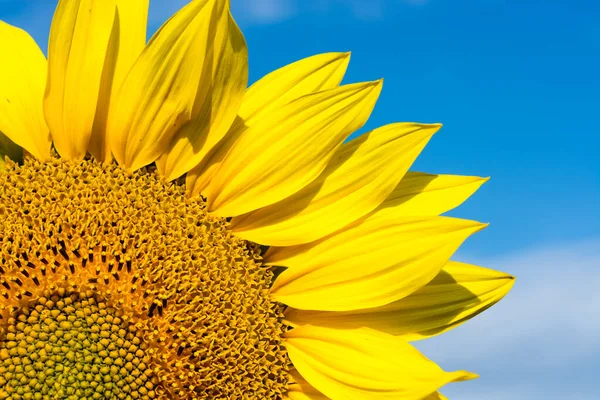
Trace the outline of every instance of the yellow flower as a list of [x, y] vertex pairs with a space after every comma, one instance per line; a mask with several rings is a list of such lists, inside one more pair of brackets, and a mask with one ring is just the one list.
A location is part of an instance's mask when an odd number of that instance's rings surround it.
[[345, 139], [367, 121], [382, 88], [382, 81], [340, 85], [350, 56], [334, 52], [304, 59], [273, 72], [247, 89], [247, 53], [244, 39], [231, 16], [227, 0], [194, 0], [167, 21], [146, 45], [147, 0], [60, 0], [51, 26], [48, 61], [26, 32], [0, 21], [0, 153], [0, 399], [392, 399], [442, 399], [437, 390], [446, 383], [476, 377], [465, 371], [445, 372], [407, 343], [445, 332], [495, 304], [508, 292], [514, 280], [510, 275], [448, 260], [462, 242], [484, 224], [439, 216], [462, 203], [486, 180], [481, 178], [406, 172], [440, 124], [397, 123], [381, 127], [344, 144]]

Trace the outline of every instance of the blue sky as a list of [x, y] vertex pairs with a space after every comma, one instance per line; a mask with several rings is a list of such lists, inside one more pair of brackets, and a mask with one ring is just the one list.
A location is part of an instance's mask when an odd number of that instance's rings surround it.
[[[509, 298], [479, 318], [441, 337], [419, 344], [419, 348], [446, 368], [470, 368], [483, 376], [478, 380], [448, 387], [444, 393], [457, 400], [544, 399], [592, 400], [598, 397], [600, 369], [600, 315], [600, 250], [600, 130], [596, 121], [600, 107], [600, 4], [594, 1], [517, 0], [232, 0], [233, 11], [245, 34], [249, 46], [251, 81], [274, 69], [306, 56], [326, 51], [353, 51], [346, 82], [386, 78], [381, 98], [365, 130], [396, 121], [442, 122], [444, 126], [419, 158], [414, 169], [429, 172], [492, 176], [491, 181], [452, 215], [489, 222], [491, 226], [468, 241], [455, 258], [478, 263], [515, 274], [519, 280]], [[55, 2], [50, 0], [0, 0], [0, 18], [28, 30], [45, 50], [47, 35]], [[150, 26], [153, 30], [186, 1], [178, 0], [151, 0]]]

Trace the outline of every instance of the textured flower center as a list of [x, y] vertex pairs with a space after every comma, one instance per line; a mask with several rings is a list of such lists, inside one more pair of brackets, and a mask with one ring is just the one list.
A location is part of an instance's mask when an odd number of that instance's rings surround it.
[[285, 327], [281, 321], [281, 306], [268, 298], [273, 273], [261, 265], [258, 247], [232, 236], [226, 220], [209, 216], [201, 199], [186, 200], [184, 186], [162, 182], [154, 171], [144, 169], [130, 174], [113, 164], [105, 165], [89, 160], [75, 162], [54, 158], [44, 163], [28, 158], [23, 167], [9, 162], [0, 174], [0, 398], [24, 399], [85, 398], [280, 399], [286, 391], [288, 361], [280, 339]]
[[[16, 394], [24, 398], [40, 398], [44, 395], [54, 398], [67, 398], [71, 399], [88, 398], [97, 399], [117, 397], [121, 394], [137, 393], [141, 399], [156, 398], [155, 384], [157, 380], [149, 366], [150, 358], [145, 351], [148, 347], [135, 327], [122, 319], [122, 311], [110, 307], [101, 299], [97, 299], [92, 292], [84, 293], [66, 293], [64, 289], [54, 293], [31, 302], [28, 307], [21, 308], [16, 316], [9, 318], [6, 333], [0, 353], [0, 385], [5, 387], [0, 394], [5, 397]], [[13, 387], [13, 393], [8, 392], [7, 387]]]

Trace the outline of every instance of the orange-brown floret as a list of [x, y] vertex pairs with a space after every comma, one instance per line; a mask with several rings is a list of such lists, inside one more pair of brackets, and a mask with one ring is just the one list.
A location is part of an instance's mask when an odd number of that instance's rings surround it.
[[163, 182], [151, 168], [129, 173], [114, 164], [101, 164], [93, 160], [67, 161], [55, 157], [46, 163], [27, 158], [23, 166], [8, 161], [5, 171], [0, 171], [0, 377], [0, 399], [108, 398], [129, 399], [159, 398], [188, 399], [281, 399], [286, 390], [288, 362], [281, 340], [284, 329], [281, 306], [269, 299], [269, 289], [273, 276], [270, 270], [262, 266], [258, 247], [233, 236], [225, 219], [208, 216], [202, 199], [186, 199], [183, 185]]

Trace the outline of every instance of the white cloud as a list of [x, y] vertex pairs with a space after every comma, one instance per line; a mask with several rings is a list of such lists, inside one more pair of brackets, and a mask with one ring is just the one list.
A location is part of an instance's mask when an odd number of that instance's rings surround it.
[[311, 4], [313, 10], [318, 10], [321, 12], [328, 12], [334, 9], [349, 9], [355, 17], [359, 19], [370, 20], [383, 18], [385, 15], [385, 11], [390, 8], [391, 5], [402, 3], [414, 6], [422, 6], [429, 3], [429, 0], [314, 0], [306, 2]]
[[[489, 387], [466, 393], [462, 393], [458, 391], [452, 396], [450, 396], [450, 391], [442, 389], [452, 398], [459, 400], [562, 400], [566, 399], [571, 400], [597, 400], [596, 393], [591, 391], [584, 392], [578, 391], [568, 391], [564, 392], [560, 390], [552, 394], [541, 396], [539, 388], [534, 384], [526, 385], [520, 385], [515, 383], [496, 388]], [[463, 385], [466, 383], [459, 383], [453, 386]]]
[[[344, 3], [349, 6], [356, 17], [362, 19], [376, 19], [383, 18], [385, 14], [385, 10], [395, 3], [402, 3], [414, 6], [423, 6], [429, 3], [429, 0], [342, 0], [338, 2], [342, 4]], [[333, 0], [329, 1], [333, 3]]]
[[[486, 261], [481, 259], [478, 264], [509, 272], [517, 276], [517, 281], [512, 291], [503, 301], [468, 323], [444, 335], [416, 344], [423, 352], [447, 369], [471, 369], [485, 373], [481, 383], [469, 383], [448, 387], [448, 395], [452, 392], [460, 399], [514, 399], [561, 398], [559, 391], [564, 389], [564, 393], [579, 393], [577, 400], [593, 399], [592, 392], [578, 382], [589, 364], [592, 370], [600, 355], [600, 244], [600, 238], [580, 243], [570, 243], [535, 249], [519, 254]], [[560, 384], [552, 389], [553, 375]], [[469, 393], [470, 388], [477, 390], [481, 388], [481, 393]], [[527, 383], [520, 386], [514, 381], [518, 379]], [[509, 386], [502, 384], [502, 380], [512, 382]]]
[[363, 19], [377, 19], [383, 17], [385, 8], [395, 3], [403, 3], [417, 6], [421, 6], [429, 3], [429, 0], [255, 0], [251, 1], [241, 0], [232, 0], [232, 10], [235, 16], [244, 22], [260, 24], [278, 22], [289, 18], [302, 12], [313, 12], [326, 13], [336, 9], [349, 9], [356, 18]]
[[[468, 348], [441, 346], [441, 356], [466, 359], [486, 357], [526, 347], [533, 356], [529, 361], [538, 362], [542, 360], [546, 362], [565, 362], [576, 359], [591, 352], [600, 352], [600, 340], [597, 334], [600, 330], [600, 318], [594, 316], [600, 308], [600, 241], [595, 241], [537, 249], [521, 254], [480, 263], [492, 268], [508, 271], [517, 275], [517, 280], [512, 292], [500, 303], [465, 326], [447, 335], [447, 339], [460, 343], [469, 343]], [[569, 346], [564, 345], [565, 338], [569, 338]]]
[[[264, 24], [282, 21], [296, 14], [299, 9], [295, 0], [231, 0], [231, 7], [235, 19], [244, 24]], [[173, 14], [189, 2], [189, 0], [151, 0], [150, 9], [149, 21], [151, 28], [155, 29]]]
[[[232, 11], [236, 19], [243, 24], [267, 24], [283, 21], [303, 12], [328, 12], [335, 8], [343, 8], [350, 9], [357, 18], [364, 19], [380, 18], [384, 16], [384, 7], [397, 2], [418, 6], [427, 4], [431, 0], [232, 0]], [[50, 23], [56, 3], [55, 1], [38, 2], [34, 0], [24, 0], [15, 13], [11, 14], [6, 14], [2, 17], [28, 30], [37, 40], [45, 51]], [[191, 0], [150, 0], [149, 24], [150, 32], [154, 31], [166, 20]], [[15, 0], [0, 0], [0, 4], [9, 2]]]
[[232, 12], [237, 16], [243, 20], [254, 23], [269, 23], [278, 22], [286, 19], [295, 14], [298, 9], [295, 2], [291, 0], [260, 0], [246, 1], [241, 1], [233, 2], [232, 7]]

